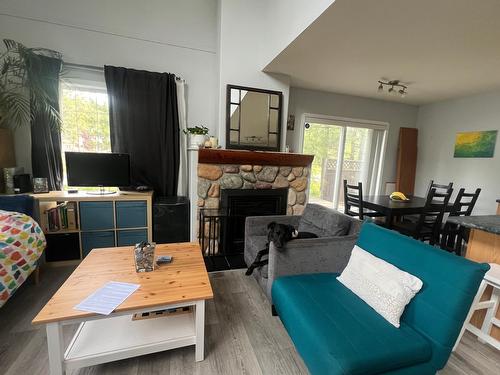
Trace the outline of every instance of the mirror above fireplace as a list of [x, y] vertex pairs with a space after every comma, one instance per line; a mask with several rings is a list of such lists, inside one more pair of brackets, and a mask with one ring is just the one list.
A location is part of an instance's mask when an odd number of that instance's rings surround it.
[[227, 85], [226, 112], [226, 148], [231, 149], [257, 150], [280, 151], [280, 146], [282, 106], [282, 93], [278, 91], [267, 90], [233, 85]]

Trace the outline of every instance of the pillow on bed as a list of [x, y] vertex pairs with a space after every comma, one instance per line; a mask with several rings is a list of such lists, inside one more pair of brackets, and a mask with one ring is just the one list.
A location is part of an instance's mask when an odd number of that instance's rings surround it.
[[29, 195], [11, 195], [1, 196], [0, 194], [0, 210], [6, 211], [17, 212], [33, 217], [34, 213], [34, 198]]
[[345, 286], [358, 296], [391, 324], [399, 328], [400, 324], [400, 318], [403, 313], [406, 306], [411, 300], [421, 289], [423, 284], [420, 279], [369, 253], [356, 245], [355, 244], [348, 264], [342, 273], [337, 279]]

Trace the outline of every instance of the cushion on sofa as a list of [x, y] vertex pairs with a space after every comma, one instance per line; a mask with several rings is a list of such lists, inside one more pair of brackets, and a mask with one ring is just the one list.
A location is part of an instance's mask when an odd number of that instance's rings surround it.
[[310, 232], [315, 234], [319, 237], [329, 237], [342, 236], [348, 233], [352, 219], [349, 217], [335, 210], [316, 204], [308, 204], [305, 208], [302, 216], [299, 222], [298, 230], [302, 232]]
[[403, 313], [406, 306], [421, 288], [423, 284], [421, 280], [416, 277], [373, 255], [355, 245], [348, 263], [346, 267], [338, 278], [340, 282], [364, 301], [394, 326], [399, 328], [400, 324], [400, 318]]
[[432, 353], [429, 341], [404, 322], [399, 329], [394, 327], [336, 279], [337, 274], [308, 274], [278, 278], [274, 283], [272, 289], [272, 299], [281, 319], [299, 352], [313, 375], [323, 375], [381, 373], [429, 361]]

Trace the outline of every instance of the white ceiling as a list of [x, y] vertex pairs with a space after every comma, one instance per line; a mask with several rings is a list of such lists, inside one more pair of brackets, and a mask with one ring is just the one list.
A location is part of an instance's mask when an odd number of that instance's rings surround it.
[[[418, 105], [468, 95], [500, 88], [500, 0], [338, 0], [317, 19], [270, 63], [266, 66], [265, 71], [290, 75], [292, 86], [390, 100]], [[377, 93], [378, 79], [398, 79], [408, 84], [408, 95], [404, 98], [386, 93]]]

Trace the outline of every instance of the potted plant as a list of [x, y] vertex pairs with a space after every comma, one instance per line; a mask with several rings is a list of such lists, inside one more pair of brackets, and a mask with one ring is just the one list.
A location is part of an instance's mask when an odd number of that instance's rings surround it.
[[194, 126], [196, 127], [191, 127], [184, 130], [183, 131], [189, 138], [189, 148], [198, 148], [203, 145], [206, 139], [209, 130], [207, 127], [203, 126]]
[[40, 74], [39, 71], [41, 56], [56, 58], [61, 59], [61, 53], [52, 50], [41, 48], [29, 48], [20, 43], [7, 39], [3, 39], [6, 50], [0, 54], [0, 127], [14, 129], [20, 126], [29, 124], [34, 113], [43, 113], [47, 115], [51, 125], [60, 126], [60, 115], [58, 110], [51, 103], [50, 98], [45, 89], [44, 80], [47, 78]]

